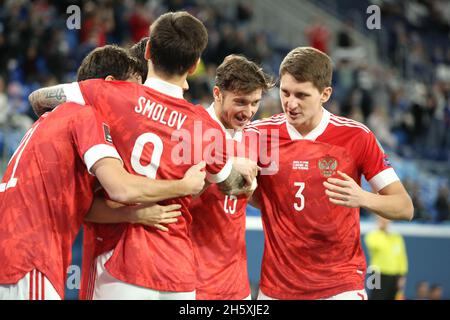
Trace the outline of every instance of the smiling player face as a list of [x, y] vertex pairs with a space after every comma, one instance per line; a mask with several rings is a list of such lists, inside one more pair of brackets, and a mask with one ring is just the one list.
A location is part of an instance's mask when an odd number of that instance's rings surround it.
[[238, 93], [227, 91], [222, 91], [217, 87], [214, 88], [215, 107], [216, 113], [222, 123], [227, 129], [242, 130], [251, 120], [258, 110], [262, 95], [262, 89], [257, 89], [250, 93], [246, 94], [237, 92]]
[[329, 100], [331, 93], [331, 88], [327, 87], [321, 93], [310, 81], [306, 82], [298, 82], [293, 76], [286, 72], [280, 79], [280, 97], [283, 109], [286, 115], [286, 118], [289, 124], [293, 125], [300, 133], [305, 134], [307, 133], [316, 127], [320, 121], [322, 116], [322, 104]]

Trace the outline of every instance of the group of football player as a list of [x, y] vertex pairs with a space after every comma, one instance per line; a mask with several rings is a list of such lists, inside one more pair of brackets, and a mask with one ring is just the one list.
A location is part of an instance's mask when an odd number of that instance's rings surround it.
[[[274, 81], [256, 63], [237, 53], [226, 57], [216, 71], [211, 107], [205, 108], [186, 101], [182, 95], [189, 89], [188, 76], [194, 73], [208, 42], [208, 34], [202, 22], [188, 13], [180, 11], [163, 14], [151, 25], [149, 36], [128, 50], [112, 45], [97, 48], [87, 55], [78, 69], [77, 82], [39, 89], [29, 96], [30, 104], [40, 117], [25, 135], [9, 163], [0, 185], [0, 299], [46, 300], [63, 298], [73, 242], [83, 224], [84, 234], [80, 299], [137, 299], [141, 300], [196, 299], [236, 300], [251, 299], [246, 252], [246, 208], [249, 203], [261, 210], [265, 242], [258, 299], [367, 299], [364, 283], [366, 264], [360, 241], [359, 208], [363, 207], [386, 219], [412, 219], [412, 202], [373, 133], [364, 124], [332, 114], [323, 107], [332, 94], [332, 61], [325, 53], [310, 47], [295, 47], [282, 61], [279, 72], [279, 92], [283, 113], [252, 122], [264, 94], [273, 87]], [[367, 179], [373, 192], [361, 189], [361, 175]]]

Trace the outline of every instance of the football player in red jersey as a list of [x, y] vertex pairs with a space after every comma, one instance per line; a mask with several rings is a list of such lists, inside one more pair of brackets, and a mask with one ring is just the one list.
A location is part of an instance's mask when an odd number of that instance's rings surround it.
[[[223, 194], [216, 185], [211, 185], [201, 196], [193, 200], [190, 206], [190, 210], [194, 218], [191, 228], [191, 237], [196, 255], [197, 267], [196, 299], [241, 299], [250, 297], [250, 290], [248, 280], [245, 241], [245, 211], [248, 196], [244, 194], [236, 196]], [[257, 111], [263, 92], [269, 89], [273, 85], [270, 78], [254, 63], [242, 56], [231, 55], [227, 57], [217, 71], [214, 93], [214, 102], [207, 110], [213, 120], [217, 121], [223, 128], [230, 142], [242, 143], [242, 129], [251, 119]], [[85, 234], [85, 242], [83, 256], [83, 277], [80, 293], [80, 299], [87, 299], [93, 295], [92, 280], [86, 272], [88, 268], [94, 270], [96, 266], [85, 262], [93, 260], [88, 252], [95, 248], [95, 258], [109, 249], [103, 244], [99, 245], [97, 238], [114, 238], [102, 235], [102, 231], [110, 231], [112, 227], [104, 228], [98, 224], [90, 225]], [[103, 211], [104, 205], [101, 201], [96, 203], [98, 207], [93, 210], [97, 217], [89, 217], [89, 221], [101, 223], [131, 222], [126, 215], [117, 215], [97, 216]], [[98, 73], [102, 66], [96, 65], [89, 68], [89, 63], [83, 63], [78, 72], [79, 79], [98, 78], [92, 73]], [[235, 151], [234, 143], [230, 143], [228, 151]], [[208, 212], [204, 211], [207, 206]], [[139, 54], [135, 54], [139, 59]]]
[[[167, 13], [158, 18], [151, 27], [150, 39], [147, 45], [146, 56], [149, 60], [149, 72], [144, 87], [122, 82], [110, 82], [91, 80], [64, 86], [65, 99], [93, 105], [110, 122], [115, 143], [128, 171], [160, 179], [171, 179], [178, 176], [197, 160], [205, 159], [208, 180], [219, 184], [224, 192], [233, 193], [242, 191], [246, 185], [252, 182], [257, 170], [256, 164], [249, 161], [237, 171], [223, 149], [217, 147], [216, 142], [211, 150], [211, 137], [216, 141], [226, 141], [225, 135], [222, 129], [203, 108], [195, 106], [183, 99], [183, 88], [188, 74], [194, 71], [207, 42], [207, 31], [199, 20], [184, 12]], [[177, 199], [183, 206], [181, 210], [183, 214], [167, 233], [139, 226], [129, 226], [114, 249], [99, 257], [95, 286], [94, 298], [107, 299], [195, 299], [196, 276], [194, 256], [188, 230], [192, 217], [188, 209], [190, 197]], [[53, 92], [61, 88], [47, 88], [40, 92]]]
[[[140, 210], [134, 210], [106, 199], [102, 192], [98, 192], [90, 211], [85, 217], [83, 240], [82, 275], [79, 293], [80, 299], [88, 299], [92, 294], [92, 272], [95, 272], [96, 264], [95, 258], [101, 254], [111, 250], [118, 241], [126, 225], [117, 223], [138, 223], [155, 227], [164, 231], [169, 231], [163, 224], [176, 222], [177, 212], [168, 212], [165, 206], [154, 205], [150, 215], [148, 211]], [[104, 79], [108, 81], [122, 79], [116, 75], [121, 69], [118, 60], [123, 59], [128, 54], [125, 50], [116, 46], [107, 45], [93, 50], [84, 58], [77, 72], [78, 81], [90, 79]], [[199, 184], [194, 181], [189, 182], [188, 179], [196, 179], [205, 174], [197, 164], [186, 172], [184, 179], [194, 187]], [[156, 195], [160, 194], [160, 201], [176, 197], [177, 189], [168, 190], [161, 187], [153, 190]], [[144, 68], [143, 56], [140, 55], [140, 49], [133, 54], [137, 61], [137, 76], [146, 77], [147, 67]], [[126, 81], [141, 83], [139, 77], [135, 78], [130, 77]], [[193, 194], [200, 190], [191, 189]]]
[[[137, 60], [142, 80], [144, 83], [146, 79], [148, 74], [148, 61], [145, 57], [146, 48], [149, 37], [143, 37], [139, 42], [135, 43], [132, 47], [128, 49], [129, 54]], [[190, 88], [186, 79], [182, 87], [184, 91], [186, 91]]]
[[[197, 299], [235, 300], [250, 299], [250, 289], [247, 270], [247, 261], [245, 235], [246, 208], [249, 195], [225, 195], [218, 189], [217, 185], [211, 185], [197, 198], [192, 201], [190, 210], [194, 218], [190, 231], [197, 262], [197, 285], [196, 289]], [[226, 133], [229, 145], [228, 150], [232, 156], [238, 155], [235, 144], [240, 145], [246, 142], [242, 137], [242, 130], [251, 120], [258, 110], [263, 93], [272, 87], [273, 83], [258, 65], [242, 56], [230, 55], [224, 59], [223, 63], [217, 68], [213, 92], [214, 102], [207, 110], [210, 115], [223, 129]]]
[[[266, 135], [267, 143], [278, 150], [278, 160], [271, 175], [262, 173], [258, 178], [258, 187], [254, 195], [256, 204], [261, 208], [265, 237], [259, 299], [368, 299], [364, 287], [366, 264], [360, 241], [359, 208], [363, 207], [386, 218], [410, 220], [413, 214], [412, 202], [372, 132], [364, 125], [353, 120], [333, 115], [323, 107], [331, 95], [332, 62], [327, 55], [313, 48], [300, 47], [291, 51], [285, 58], [280, 67], [280, 97], [284, 113], [252, 123], [246, 130], [247, 134]], [[360, 186], [362, 174], [367, 180], [375, 193], [365, 192]], [[276, 131], [276, 140], [267, 132]]]
[[[113, 144], [108, 125], [92, 107], [81, 107], [73, 103], [66, 103], [53, 111], [42, 116], [26, 134], [10, 161], [0, 186], [0, 285], [0, 299], [22, 299], [39, 300], [64, 298], [64, 286], [67, 268], [71, 260], [72, 243], [92, 202], [95, 175], [113, 200], [132, 203], [153, 202], [166, 198], [160, 195], [181, 188], [185, 193], [174, 192], [173, 197], [195, 193], [203, 187], [204, 174], [199, 173], [197, 179], [157, 182], [142, 177], [129, 175], [123, 168], [121, 159]], [[155, 205], [150, 208], [142, 206], [117, 210], [115, 214], [121, 214], [138, 217], [159, 215], [161, 209], [167, 213], [164, 217], [152, 221], [158, 224], [165, 223], [179, 215], [176, 205], [163, 207]], [[113, 72], [118, 79], [130, 79], [136, 75], [135, 62], [125, 54], [116, 59], [117, 69]], [[191, 187], [196, 181], [197, 186], [195, 190]]]

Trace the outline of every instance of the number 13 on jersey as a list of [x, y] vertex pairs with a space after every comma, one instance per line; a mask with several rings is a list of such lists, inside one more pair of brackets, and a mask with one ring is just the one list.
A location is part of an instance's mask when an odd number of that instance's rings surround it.
[[294, 209], [299, 212], [303, 210], [305, 206], [305, 198], [303, 194], [301, 193], [303, 192], [305, 187], [305, 183], [303, 182], [294, 182], [294, 186], [297, 187], [298, 187], [298, 191], [296, 193], [295, 198], [297, 199], [293, 206], [294, 206]]

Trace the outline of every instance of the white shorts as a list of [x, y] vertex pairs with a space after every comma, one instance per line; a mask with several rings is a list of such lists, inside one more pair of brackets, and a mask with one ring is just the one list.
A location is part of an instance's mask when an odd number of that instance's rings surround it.
[[56, 290], [50, 282], [42, 273], [35, 269], [28, 273], [21, 279], [17, 283], [13, 284], [5, 284], [7, 285], [0, 284], [0, 300], [62, 300]]
[[363, 290], [357, 290], [344, 292], [327, 298], [321, 299], [322, 300], [368, 300], [368, 297], [366, 292], [363, 288]]
[[[367, 300], [367, 294], [365, 290], [356, 290], [354, 291], [349, 291], [341, 293], [331, 297], [320, 299], [317, 300]], [[262, 292], [260, 288], [257, 299], [260, 300], [277, 300], [277, 299], [267, 296], [263, 293]]]
[[171, 292], [159, 291], [127, 283], [115, 278], [106, 270], [105, 265], [112, 255], [114, 251], [110, 251], [97, 257], [96, 262], [96, 274], [94, 279], [92, 300], [97, 300], [195, 300], [195, 291], [189, 292]]

